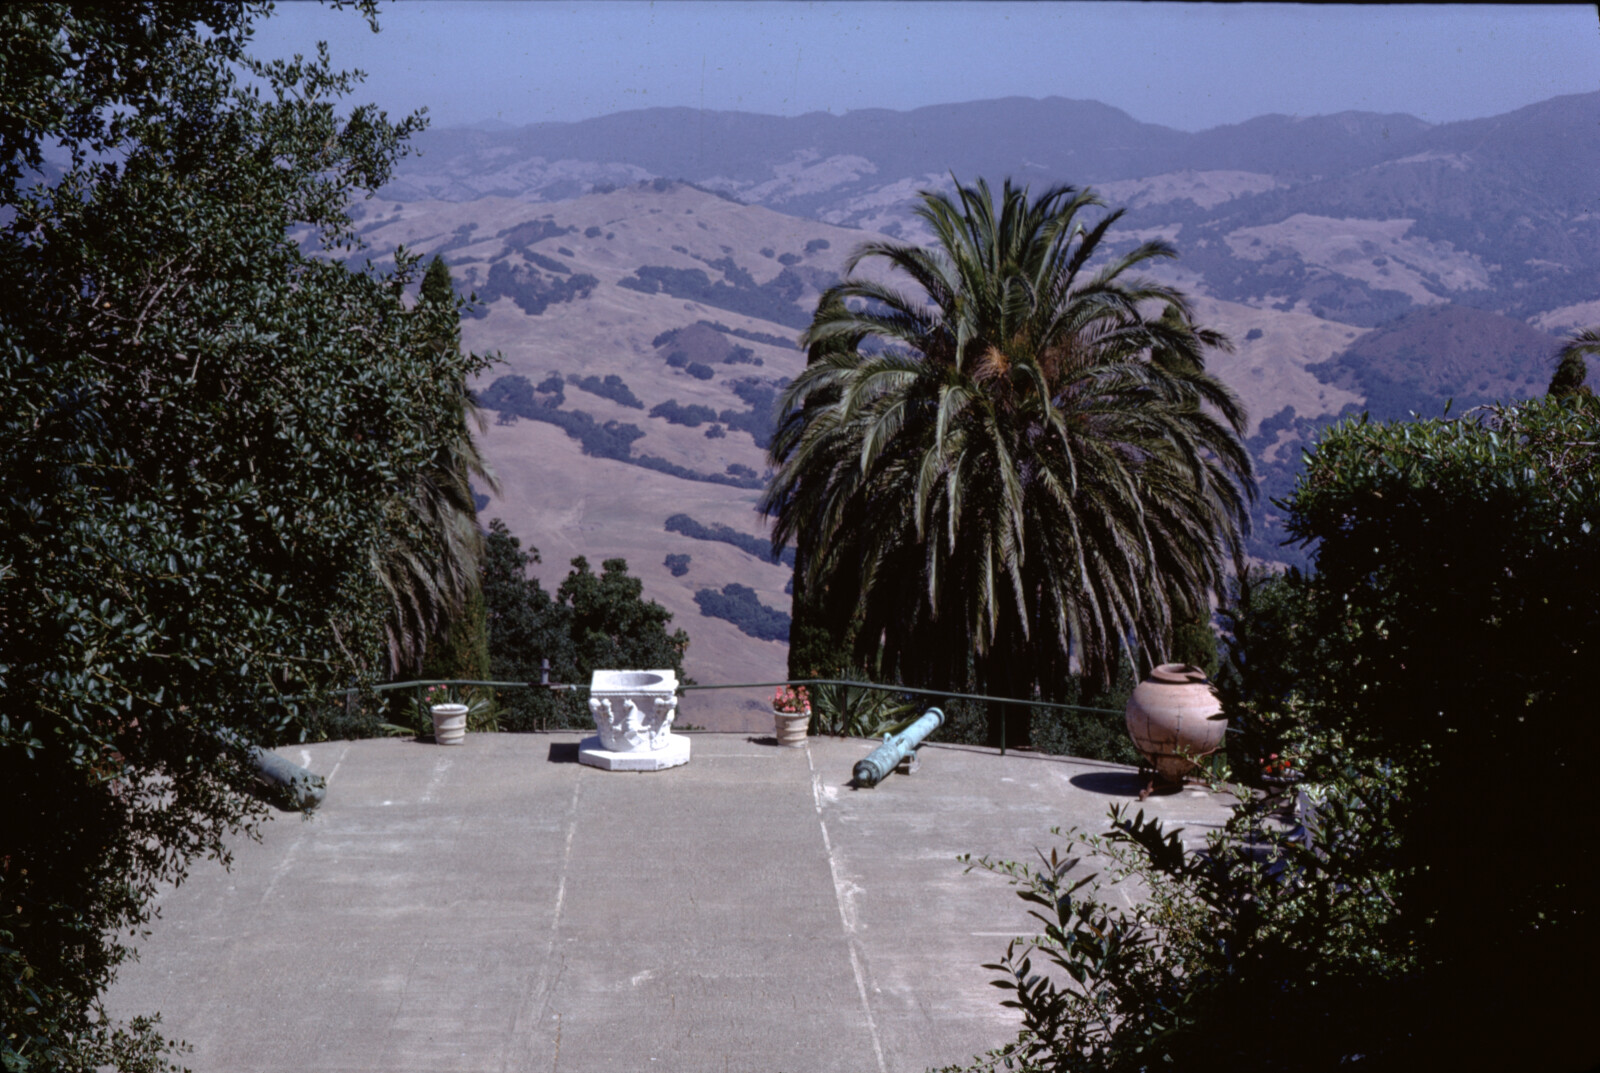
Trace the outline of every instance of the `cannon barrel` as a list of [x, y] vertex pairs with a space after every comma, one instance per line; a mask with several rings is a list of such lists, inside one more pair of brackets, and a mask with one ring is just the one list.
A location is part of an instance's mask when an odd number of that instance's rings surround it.
[[923, 743], [925, 738], [945, 723], [944, 713], [938, 708], [930, 708], [906, 729], [895, 735], [886, 735], [883, 742], [870, 754], [855, 765], [853, 774], [857, 785], [871, 787], [880, 782], [904, 759]]
[[324, 778], [272, 752], [250, 745], [246, 753], [247, 760], [256, 770], [258, 779], [269, 788], [284, 806], [301, 811], [307, 811], [322, 803], [326, 793], [326, 783]]

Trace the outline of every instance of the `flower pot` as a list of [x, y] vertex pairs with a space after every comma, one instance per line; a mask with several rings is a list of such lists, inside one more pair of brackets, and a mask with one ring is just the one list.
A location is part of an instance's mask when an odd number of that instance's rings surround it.
[[465, 704], [447, 703], [432, 705], [431, 710], [436, 744], [458, 746], [464, 744], [468, 709]]
[[1196, 761], [1221, 747], [1227, 724], [1212, 686], [1202, 670], [1185, 664], [1162, 664], [1134, 689], [1126, 708], [1126, 724], [1136, 747], [1149, 761], [1159, 780], [1167, 784], [1178, 783], [1198, 767]]
[[811, 713], [807, 711], [794, 713], [774, 711], [775, 727], [775, 735], [780, 746], [791, 747], [802, 747], [806, 742]]

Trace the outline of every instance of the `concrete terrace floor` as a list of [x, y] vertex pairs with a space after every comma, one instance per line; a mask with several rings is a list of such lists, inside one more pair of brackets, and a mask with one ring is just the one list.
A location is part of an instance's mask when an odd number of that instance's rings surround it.
[[[198, 1073], [265, 1071], [761, 1071], [916, 1071], [966, 1060], [1013, 1037], [1017, 1021], [988, 982], [1010, 936], [1037, 932], [1005, 880], [961, 865], [960, 853], [1034, 860], [1056, 824], [1104, 828], [1108, 806], [1131, 800], [1140, 785], [1131, 769], [1095, 762], [936, 744], [923, 748], [921, 769], [865, 791], [850, 788], [852, 766], [874, 743], [825, 738], [791, 750], [750, 734], [696, 733], [688, 766], [649, 774], [601, 772], [575, 763], [578, 734], [471, 735], [459, 749], [403, 740], [333, 742], [281, 752], [329, 778], [327, 801], [312, 819], [276, 813], [258, 842], [240, 841], [231, 872], [205, 861], [161, 900], [161, 918], [106, 1000], [113, 1017], [161, 1011], [165, 1033], [193, 1044], [183, 1063]], [[1194, 841], [1225, 820], [1231, 799], [1192, 789], [1145, 803], [1148, 811], [1184, 826]]]

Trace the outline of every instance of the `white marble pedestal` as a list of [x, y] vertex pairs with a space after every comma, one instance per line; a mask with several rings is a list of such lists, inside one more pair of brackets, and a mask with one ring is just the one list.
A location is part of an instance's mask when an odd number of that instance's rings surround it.
[[593, 672], [588, 703], [599, 733], [579, 742], [579, 762], [601, 769], [616, 771], [654, 771], [686, 764], [690, 758], [690, 740], [670, 734], [677, 704], [677, 678], [671, 670], [628, 671], [624, 670], [602, 670]]
[[664, 748], [644, 751], [615, 751], [605, 749], [599, 735], [581, 740], [579, 747], [579, 759], [582, 763], [608, 771], [653, 771], [686, 764], [690, 758], [690, 741], [686, 737], [673, 736]]

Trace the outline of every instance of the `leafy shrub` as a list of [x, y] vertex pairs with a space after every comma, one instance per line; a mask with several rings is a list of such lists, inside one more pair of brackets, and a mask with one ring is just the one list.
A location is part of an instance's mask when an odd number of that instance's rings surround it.
[[[720, 523], [710, 526], [700, 523], [684, 512], [669, 517], [664, 524], [665, 531], [680, 533], [693, 539], [730, 544], [764, 561], [784, 564], [793, 567], [795, 563], [794, 548], [784, 547], [777, 556], [773, 555], [770, 541], [740, 532]], [[729, 473], [736, 479], [745, 479], [745, 474], [754, 475], [748, 468], [729, 465]]]
[[757, 447], [769, 447], [776, 425], [777, 392], [786, 381], [775, 383], [748, 378], [725, 382], [736, 395], [748, 404], [748, 410], [724, 409], [717, 417], [729, 429], [748, 433]]
[[717, 420], [717, 411], [699, 404], [681, 405], [674, 399], [669, 399], [650, 409], [649, 416], [663, 419], [672, 424], [693, 428], [706, 422]]
[[788, 614], [762, 604], [752, 588], [733, 582], [719, 591], [709, 588], [698, 590], [694, 598], [703, 615], [721, 618], [732, 623], [743, 633], [763, 640], [788, 641], [790, 618]]
[[[670, 668], [682, 677], [682, 660], [689, 638], [682, 629], [666, 632], [673, 616], [658, 604], [642, 598], [642, 582], [628, 574], [624, 559], [605, 560], [600, 576], [592, 573], [586, 559], [578, 556], [553, 599], [526, 567], [541, 560], [537, 549], [522, 550], [520, 542], [499, 519], [492, 520], [487, 535], [482, 586], [487, 611], [491, 670], [495, 680], [540, 682], [542, 660], [549, 659], [551, 682], [587, 684], [594, 669], [610, 667]], [[592, 726], [592, 719], [580, 694], [532, 689], [500, 690], [500, 727], [509, 731]]]
[[[792, 350], [797, 346], [794, 339], [746, 329], [732, 328], [719, 322], [702, 320], [695, 322], [725, 334], [738, 338]], [[652, 345], [660, 346], [659, 341]]]
[[[1013, 946], [997, 967], [1025, 1020], [1021, 1037], [988, 1059], [1044, 1069], [1219, 1068], [1328, 1069], [1357, 1060], [1374, 1068], [1588, 1068], [1597, 1056], [1580, 997], [1567, 984], [1600, 954], [1589, 856], [1576, 834], [1593, 826], [1597, 810], [1586, 780], [1569, 777], [1587, 764], [1586, 699], [1600, 645], [1600, 407], [1543, 400], [1450, 420], [1346, 421], [1325, 434], [1285, 506], [1290, 533], [1312, 547], [1317, 572], [1245, 579], [1235, 606], [1224, 702], [1255, 748], [1288, 756], [1304, 778], [1293, 815], [1274, 815], [1277, 803], [1249, 795], [1203, 853], [1186, 852], [1174, 832], [1122, 812], [1102, 843], [1079, 833], [1077, 841], [1144, 883], [1152, 897], [1132, 910], [1095, 897], [1070, 874], [1075, 862], [1054, 857], [1041, 869], [981, 861], [1014, 877], [1047, 928], [1041, 940]], [[1482, 809], [1486, 782], [1516, 778], [1517, 807]], [[1230, 747], [1230, 765], [1255, 778], [1261, 754]]]
[[664, 565], [674, 577], [680, 577], [688, 572], [691, 558], [688, 554], [669, 554], [665, 557]]
[[706, 483], [711, 483], [750, 490], [764, 487], [764, 483], [758, 479], [747, 479], [693, 470], [653, 455], [643, 455], [630, 460], [632, 464], [683, 479]]
[[[540, 254], [535, 251], [529, 250], [524, 253], [524, 257], [531, 263], [550, 272], [561, 274], [571, 274], [571, 269], [563, 263], [553, 258]], [[561, 249], [568, 256], [572, 256], [571, 252]]]
[[[1149, 1069], [1332, 1069], [1357, 1054], [1371, 1061], [1405, 1044], [1413, 1007], [1406, 989], [1419, 968], [1392, 900], [1399, 869], [1394, 824], [1399, 804], [1396, 779], [1372, 765], [1349, 765], [1318, 789], [1313, 829], [1284, 822], [1278, 801], [1248, 797], [1199, 853], [1186, 849], [1180, 833], [1123, 806], [1113, 807], [1108, 833], [1069, 832], [1069, 853], [1054, 848], [1037, 866], [983, 858], [971, 864], [1010, 878], [1044, 934], [1008, 945], [994, 982], [1023, 1017], [1019, 1038], [975, 1063], [974, 1069], [1019, 1068], [1092, 1073]], [[1110, 884], [1136, 883], [1148, 893], [1135, 906], [1105, 888], [1093, 866], [1104, 867]]]
[[591, 225], [585, 229], [583, 233], [585, 238], [595, 238], [601, 236], [602, 230], [600, 227]]
[[714, 370], [709, 366], [696, 362], [691, 362], [686, 367], [686, 371], [692, 376], [700, 380], [709, 380], [713, 378], [714, 374]]
[[[702, 269], [680, 269], [663, 266], [642, 266], [631, 276], [618, 281], [619, 286], [647, 294], [661, 293], [801, 329], [809, 325], [811, 315], [796, 304], [804, 288], [801, 278], [789, 267], [765, 284], [756, 284], [746, 272], [725, 259], [733, 281], [721, 280], [714, 283]], [[724, 261], [706, 263], [723, 268]]]
[[713, 423], [707, 429], [704, 435], [709, 439], [720, 439], [726, 437], [726, 432], [722, 425]]
[[809, 255], [829, 248], [830, 244], [828, 240], [819, 238], [810, 240], [804, 245], [805, 253]]
[[632, 392], [619, 375], [609, 374], [602, 379], [595, 376], [587, 376], [572, 381], [576, 387], [630, 408], [643, 409], [644, 404]]
[[487, 282], [478, 293], [478, 299], [487, 305], [501, 297], [508, 297], [525, 312], [531, 315], [541, 315], [550, 305], [588, 298], [599, 282], [597, 278], [587, 274], [572, 275], [565, 279], [549, 279], [534, 269], [523, 265], [513, 269], [503, 262], [491, 264]]
[[780, 264], [787, 266], [791, 266], [801, 262], [802, 257], [793, 253], [784, 253], [777, 258]]
[[631, 444], [645, 434], [635, 425], [611, 421], [599, 423], [589, 414], [582, 411], [560, 409], [557, 398], [541, 400], [534, 398], [534, 389], [525, 377], [512, 375], [498, 378], [482, 393], [481, 404], [487, 408], [513, 413], [519, 417], [550, 423], [562, 428], [568, 436], [579, 441], [585, 454], [596, 457], [635, 462], [631, 455]]

